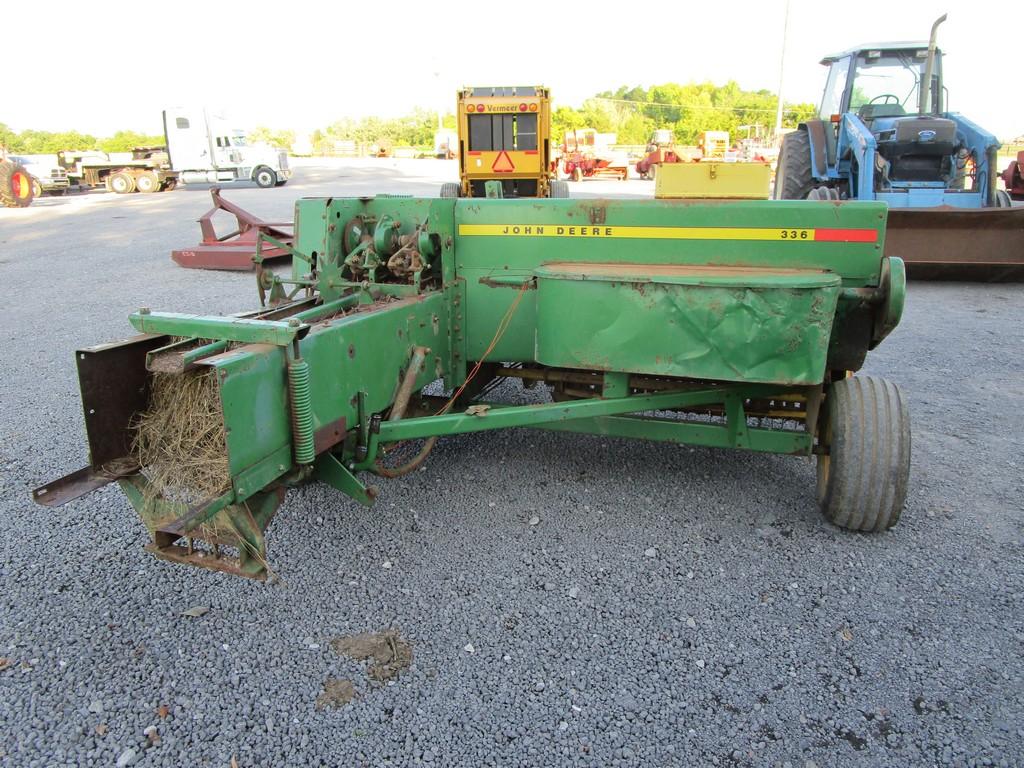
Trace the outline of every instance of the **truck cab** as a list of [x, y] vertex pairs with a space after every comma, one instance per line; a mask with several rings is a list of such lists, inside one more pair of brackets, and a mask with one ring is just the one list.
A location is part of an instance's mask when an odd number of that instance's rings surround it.
[[243, 131], [234, 127], [223, 117], [198, 108], [178, 108], [165, 110], [163, 114], [165, 133], [171, 167], [185, 183], [214, 183], [239, 180], [251, 180], [261, 187], [282, 186], [291, 176], [287, 151], [263, 145], [251, 145]]

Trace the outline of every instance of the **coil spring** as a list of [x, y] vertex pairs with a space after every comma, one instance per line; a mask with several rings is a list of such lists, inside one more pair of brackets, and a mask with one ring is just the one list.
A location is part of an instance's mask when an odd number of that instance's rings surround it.
[[289, 362], [288, 373], [291, 398], [293, 436], [295, 459], [299, 465], [311, 464], [315, 457], [308, 362], [299, 359]]

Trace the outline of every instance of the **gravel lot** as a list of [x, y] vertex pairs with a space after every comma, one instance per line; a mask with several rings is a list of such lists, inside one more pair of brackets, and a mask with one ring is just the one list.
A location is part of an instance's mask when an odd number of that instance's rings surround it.
[[[54, 511], [31, 504], [30, 489], [87, 463], [72, 350], [131, 334], [125, 317], [140, 305], [174, 311], [231, 312], [256, 304], [252, 276], [179, 270], [169, 259], [170, 248], [195, 242], [208, 194], [192, 187], [155, 196], [94, 194], [41, 200], [29, 210], [0, 210], [0, 274], [8, 293], [0, 312], [4, 344], [0, 447], [3, 535], [0, 588], [0, 764], [14, 766], [219, 766], [413, 765], [900, 766], [1024, 764], [1024, 563], [1022, 540], [1024, 397], [1024, 285], [913, 284], [903, 325], [869, 359], [867, 369], [901, 383], [913, 409], [914, 464], [908, 506], [900, 526], [883, 536], [851, 535], [825, 524], [814, 503], [814, 464], [806, 460], [519, 430], [442, 440], [422, 472], [383, 484], [381, 501], [370, 511], [319, 485], [292, 492], [268, 533], [270, 557], [282, 581], [267, 585], [159, 562], [144, 552], [145, 530], [114, 486]], [[228, 197], [270, 219], [290, 218], [291, 202], [301, 196], [381, 191], [432, 194], [455, 170], [444, 162], [355, 161], [328, 167], [301, 167], [286, 188], [228, 190]], [[411, 644], [413, 664], [390, 683], [374, 683], [366, 666], [332, 650], [332, 638], [390, 628]], [[651, 195], [651, 183], [634, 180], [576, 184], [575, 193]], [[344, 707], [316, 707], [330, 678], [351, 680], [357, 697]], [[194, 605], [210, 608], [199, 619], [180, 615]]]

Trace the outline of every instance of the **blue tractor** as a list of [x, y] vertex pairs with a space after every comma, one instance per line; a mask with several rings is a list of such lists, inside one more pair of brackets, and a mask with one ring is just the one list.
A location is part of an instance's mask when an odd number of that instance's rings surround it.
[[830, 68], [818, 117], [783, 137], [774, 190], [775, 199], [882, 200], [889, 205], [886, 252], [903, 257], [912, 276], [929, 277], [962, 276], [995, 279], [1017, 278], [1024, 270], [1024, 208], [1013, 208], [1008, 193], [998, 188], [997, 151], [1001, 145], [996, 137], [962, 115], [943, 110], [947, 95], [942, 83], [942, 55], [936, 44], [937, 27], [947, 18], [943, 16], [933, 24], [930, 43], [889, 43], [863, 46], [829, 56], [821, 62]]

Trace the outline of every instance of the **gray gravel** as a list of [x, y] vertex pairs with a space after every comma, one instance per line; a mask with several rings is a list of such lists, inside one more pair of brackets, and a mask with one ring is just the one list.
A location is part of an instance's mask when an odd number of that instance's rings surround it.
[[[406, 765], [781, 766], [1024, 765], [1022, 483], [1024, 416], [1024, 285], [913, 284], [904, 325], [869, 359], [868, 370], [900, 382], [911, 402], [914, 446], [912, 485], [904, 520], [886, 536], [850, 535], [827, 525], [815, 509], [813, 464], [805, 460], [520, 430], [442, 440], [422, 472], [385, 484], [377, 507], [368, 511], [322, 486], [293, 491], [269, 532], [270, 557], [282, 581], [266, 585], [162, 563], [143, 552], [144, 528], [114, 487], [54, 511], [31, 504], [30, 489], [86, 463], [72, 352], [77, 347], [130, 334], [125, 316], [138, 306], [226, 313], [256, 303], [251, 276], [182, 271], [169, 263], [170, 248], [194, 241], [207, 194], [188, 189], [164, 195], [47, 200], [26, 211], [0, 211], [0, 277], [6, 290], [0, 317], [4, 346], [0, 437], [3, 549], [0, 579], [0, 764], [15, 766], [220, 766]], [[294, 197], [380, 190], [423, 194], [435, 190], [450, 166], [387, 162], [303, 169], [281, 190], [239, 189], [228, 196], [270, 218], [287, 217]], [[413, 645], [413, 665], [390, 684], [371, 683], [365, 666], [331, 650], [333, 637], [395, 628]], [[341, 709], [315, 707], [328, 678], [352, 680], [358, 697]], [[583, 193], [623, 192], [621, 181], [583, 184]], [[626, 192], [649, 196], [650, 183], [630, 181]], [[527, 396], [509, 384], [505, 397]]]

